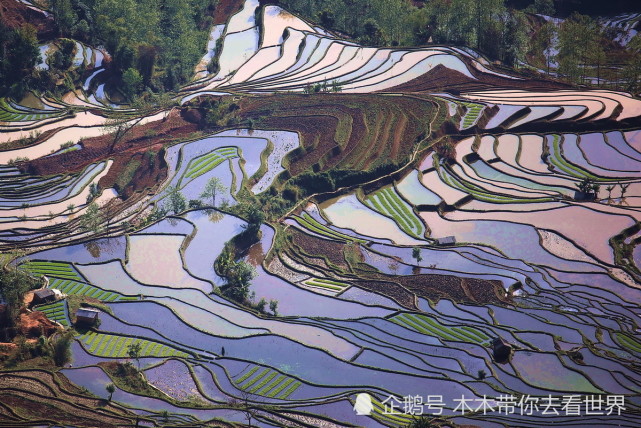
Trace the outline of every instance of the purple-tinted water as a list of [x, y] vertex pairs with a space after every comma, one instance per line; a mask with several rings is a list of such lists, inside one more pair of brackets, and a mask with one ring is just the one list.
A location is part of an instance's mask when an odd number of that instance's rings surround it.
[[170, 217], [162, 220], [137, 232], [139, 234], [173, 234], [188, 235], [192, 233], [194, 229], [193, 225], [181, 218]]
[[189, 243], [184, 252], [183, 258], [188, 271], [194, 276], [213, 282], [218, 285], [222, 285], [225, 281], [217, 275], [213, 267], [214, 262], [221, 252], [226, 242], [242, 231], [242, 226], [247, 223], [236, 217], [206, 210], [190, 211], [185, 217], [187, 220], [195, 225], [196, 233]]
[[[278, 314], [285, 316], [304, 316], [349, 319], [373, 316], [383, 317], [392, 313], [388, 310], [364, 305], [354, 302], [343, 301], [299, 288], [265, 271], [261, 265], [255, 265], [257, 275], [252, 283], [251, 290], [256, 293], [255, 300], [259, 301], [262, 297], [269, 301], [273, 299], [278, 300]], [[264, 250], [271, 248], [274, 235], [273, 228], [266, 226], [261, 227], [262, 234], [261, 243]]]
[[637, 172], [641, 170], [641, 165], [640, 161], [625, 156], [606, 143], [602, 133], [592, 133], [590, 134], [583, 134], [580, 136], [579, 147], [584, 154], [589, 163], [598, 167], [610, 170], [617, 171]]
[[29, 256], [31, 260], [51, 260], [84, 264], [105, 262], [109, 260], [120, 259], [125, 260], [126, 240], [124, 236], [119, 237], [99, 239], [80, 244], [60, 247], [35, 253]]
[[144, 374], [148, 382], [176, 400], [185, 401], [190, 398], [196, 398], [205, 401], [192, 378], [186, 364], [178, 360], [171, 359], [162, 364], [145, 370]]
[[608, 144], [624, 155], [632, 158], [638, 161], [641, 161], [641, 153], [631, 146], [625, 139], [623, 135], [620, 131], [613, 131], [605, 134], [607, 138], [607, 144]]

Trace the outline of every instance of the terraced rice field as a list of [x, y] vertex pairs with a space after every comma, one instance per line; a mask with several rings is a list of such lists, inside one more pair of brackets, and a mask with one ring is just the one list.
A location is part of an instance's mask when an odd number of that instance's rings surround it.
[[259, 366], [254, 366], [233, 382], [239, 387], [239, 388], [252, 394], [260, 395], [271, 398], [275, 398], [285, 400], [291, 395], [300, 387], [301, 383], [293, 378], [281, 374], [268, 368], [263, 368]]
[[78, 273], [70, 264], [66, 263], [43, 261], [31, 261], [21, 265], [21, 268], [34, 275], [40, 276], [41, 275], [49, 276], [61, 279], [73, 281], [75, 280], [82, 281], [82, 277]]
[[201, 157], [195, 158], [190, 161], [184, 174], [184, 178], [185, 180], [197, 178], [215, 168], [225, 160], [237, 157], [238, 155], [238, 149], [234, 147], [230, 147], [228, 148], [221, 148]]
[[50, 320], [55, 321], [59, 323], [65, 327], [69, 327], [69, 318], [67, 309], [65, 301], [59, 301], [54, 303], [43, 305], [39, 305], [36, 309], [44, 313]]
[[[40, 98], [35, 109], [6, 98], [0, 104], [0, 198], [0, 246], [3, 254], [20, 254], [9, 263], [64, 294], [64, 300], [34, 307], [73, 333], [73, 368], [58, 370], [81, 387], [143, 417], [146, 425], [198, 426], [209, 423], [244, 425], [249, 408], [252, 427], [319, 426], [408, 427], [418, 418], [402, 405], [406, 397], [421, 397], [423, 414], [430, 426], [640, 426], [641, 342], [641, 101], [627, 93], [603, 89], [583, 90], [498, 69], [472, 49], [433, 45], [418, 48], [361, 46], [276, 6], [247, 0], [218, 8], [207, 49], [188, 83], [169, 95], [174, 106], [143, 117], [119, 143], [106, 134], [105, 123], [118, 115], [133, 123], [141, 113], [110, 91], [109, 72], [102, 63], [107, 53], [77, 41], [72, 67], [84, 70], [76, 88], [59, 99]], [[557, 415], [540, 412], [546, 399], [561, 401], [572, 395], [586, 406], [596, 395], [624, 400], [620, 407], [576, 415], [556, 405]], [[151, 386], [132, 392], [110, 375], [140, 345], [139, 366]], [[10, 372], [0, 379], [0, 426], [43, 425], [27, 413], [10, 411], [13, 390], [3, 391]], [[100, 322], [91, 327], [72, 326], [69, 310], [78, 299], [80, 295], [100, 307]], [[202, 128], [203, 113], [219, 100], [235, 104], [224, 126]], [[481, 402], [495, 403], [515, 397], [514, 412], [475, 410]], [[505, 360], [494, 351], [496, 338], [509, 349]], [[202, 193], [208, 182], [219, 182], [215, 197]], [[521, 396], [540, 405], [520, 411]], [[368, 415], [355, 414], [363, 400], [372, 407]], [[52, 388], [33, 391], [53, 400]], [[106, 384], [117, 384], [113, 397], [106, 395]], [[117, 409], [101, 399], [100, 409]], [[460, 408], [462, 398], [474, 409]]]
[[137, 297], [131, 296], [122, 296], [121, 294], [109, 291], [102, 290], [89, 284], [56, 278], [50, 281], [49, 288], [54, 288], [59, 290], [63, 293], [69, 295], [81, 295], [97, 299], [102, 301], [109, 302], [133, 300], [137, 300]]
[[419, 238], [424, 234], [424, 227], [421, 221], [414, 213], [409, 205], [404, 201], [400, 197], [392, 188], [386, 188], [370, 195], [366, 199], [367, 205], [380, 213], [392, 218], [401, 228], [405, 232], [414, 237]]
[[91, 332], [79, 336], [78, 340], [82, 342], [85, 347], [90, 354], [106, 358], [127, 358], [129, 347], [133, 345], [140, 345], [140, 357], [178, 357], [187, 358], [189, 354], [157, 342], [136, 338]]

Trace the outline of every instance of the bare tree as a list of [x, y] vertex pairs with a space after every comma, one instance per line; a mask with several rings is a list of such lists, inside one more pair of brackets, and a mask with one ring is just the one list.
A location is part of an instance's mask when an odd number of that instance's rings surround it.
[[123, 138], [126, 134], [144, 119], [156, 111], [164, 110], [170, 107], [173, 102], [169, 96], [165, 94], [161, 95], [147, 95], [135, 98], [131, 105], [134, 111], [123, 111], [114, 109], [110, 111], [110, 116], [103, 126], [105, 132], [114, 134], [114, 138], [110, 146], [110, 153], [114, 148]]

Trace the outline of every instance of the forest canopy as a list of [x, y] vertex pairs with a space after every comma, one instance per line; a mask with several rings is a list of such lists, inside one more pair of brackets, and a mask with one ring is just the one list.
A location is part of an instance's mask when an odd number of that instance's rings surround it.
[[169, 90], [174, 89], [189, 78], [205, 47], [212, 21], [211, 12], [215, 7], [217, 0], [51, 0], [50, 5], [56, 19], [56, 23], [61, 35], [83, 39], [94, 45], [104, 45], [113, 56], [115, 69], [130, 80], [136, 78], [136, 71], [141, 83], [156, 90]]

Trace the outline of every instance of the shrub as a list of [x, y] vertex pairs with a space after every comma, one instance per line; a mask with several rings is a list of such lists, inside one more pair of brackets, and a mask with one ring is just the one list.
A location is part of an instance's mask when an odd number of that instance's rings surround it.
[[53, 355], [54, 361], [57, 366], [61, 367], [67, 364], [71, 359], [71, 346], [73, 339], [73, 335], [71, 331], [67, 331], [57, 338], [53, 345]]

